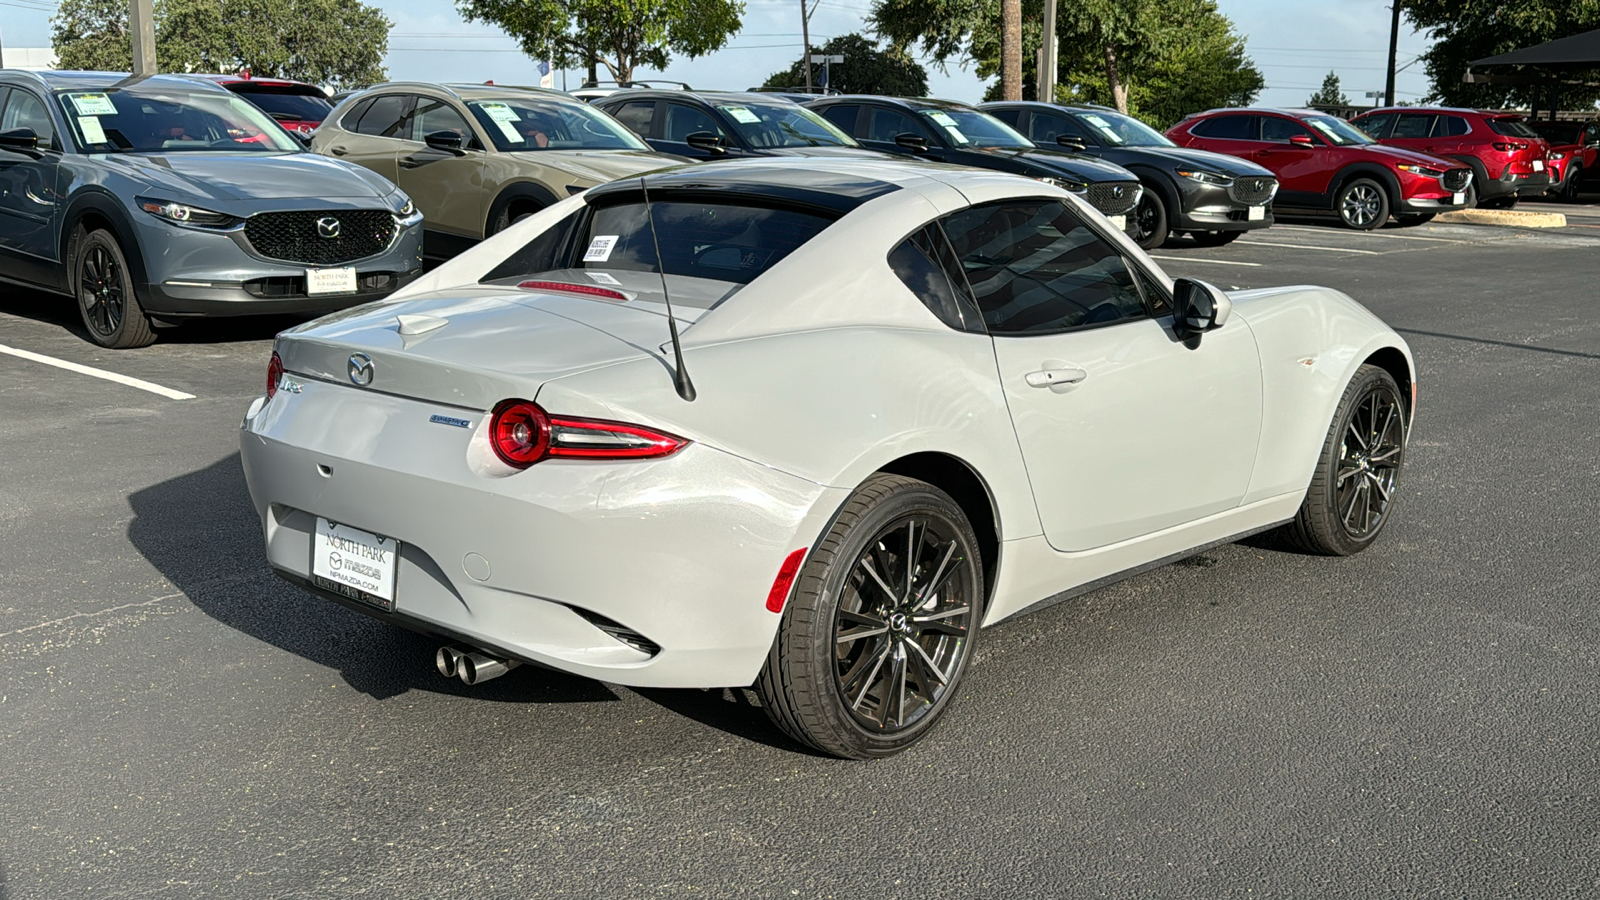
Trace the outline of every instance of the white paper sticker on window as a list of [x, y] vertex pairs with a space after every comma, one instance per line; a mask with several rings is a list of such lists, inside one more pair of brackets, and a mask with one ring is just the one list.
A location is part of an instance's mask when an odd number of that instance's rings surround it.
[[1102, 132], [1115, 138], [1118, 135], [1112, 125], [1106, 119], [1094, 114], [1087, 114], [1083, 117]]
[[608, 261], [616, 244], [619, 239], [619, 235], [599, 235], [594, 237], [587, 249], [583, 258], [583, 262], [603, 262]]
[[103, 93], [70, 94], [71, 100], [78, 114], [82, 116], [116, 115], [117, 111], [109, 97]]
[[477, 105], [493, 120], [499, 122], [515, 122], [520, 120], [519, 116], [506, 104], [497, 102], [485, 102]]
[[619, 286], [620, 282], [612, 276], [604, 272], [596, 271], [591, 271], [585, 273], [590, 279], [599, 284], [614, 286]]
[[80, 116], [78, 120], [80, 129], [86, 143], [92, 145], [104, 144], [108, 141], [98, 118], [90, 116]]
[[526, 141], [527, 139], [517, 128], [511, 121], [501, 120], [496, 120], [496, 123], [509, 143], [521, 143]]
[[737, 107], [724, 106], [718, 107], [728, 114], [736, 121], [745, 124], [755, 124], [761, 121], [759, 117], [748, 109], [744, 107]]
[[969, 142], [967, 137], [963, 134], [955, 120], [947, 114], [941, 111], [932, 111], [926, 114], [937, 124], [944, 128], [953, 140], [959, 144], [964, 144]]

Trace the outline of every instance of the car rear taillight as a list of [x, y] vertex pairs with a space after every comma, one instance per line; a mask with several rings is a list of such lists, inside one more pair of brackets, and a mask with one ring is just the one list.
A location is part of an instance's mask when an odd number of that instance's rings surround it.
[[545, 291], [556, 291], [577, 294], [585, 296], [592, 296], [621, 301], [627, 301], [628, 297], [621, 292], [602, 287], [553, 281], [532, 280], [519, 283], [518, 287], [523, 289]]
[[276, 394], [279, 382], [284, 373], [284, 366], [278, 353], [274, 351], [271, 356], [267, 372], [267, 399], [271, 400]]
[[1492, 146], [1496, 150], [1502, 152], [1513, 152], [1527, 149], [1528, 145], [1524, 143], [1510, 142], [1493, 142]]
[[689, 442], [683, 438], [635, 425], [613, 421], [549, 415], [534, 402], [512, 399], [498, 404], [492, 414], [489, 429], [490, 441], [497, 456], [508, 465], [521, 469], [546, 459], [577, 459], [592, 460], [647, 459], [664, 457], [676, 452]]

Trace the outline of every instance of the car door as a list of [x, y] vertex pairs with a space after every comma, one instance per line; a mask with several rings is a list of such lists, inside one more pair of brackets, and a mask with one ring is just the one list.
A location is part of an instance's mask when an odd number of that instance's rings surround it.
[[[1261, 141], [1248, 159], [1277, 173], [1281, 191], [1302, 194], [1321, 194], [1327, 190], [1332, 174], [1337, 168], [1327, 160], [1330, 149], [1320, 137], [1313, 134], [1298, 121], [1288, 117], [1267, 115], [1261, 117]], [[1310, 141], [1310, 145], [1293, 142], [1297, 138]]]
[[[710, 112], [698, 106], [676, 101], [665, 101], [659, 139], [649, 142], [657, 150], [690, 158], [699, 161], [728, 158], [748, 155], [741, 147], [739, 137], [723, 124]], [[722, 152], [706, 150], [690, 146], [687, 142], [688, 135], [698, 133], [711, 133], [723, 138], [727, 148]]]
[[[868, 105], [864, 109], [862, 131], [858, 141], [870, 149], [906, 156], [929, 159], [941, 159], [944, 143], [921, 118], [901, 109], [886, 106]], [[922, 138], [927, 144], [927, 150], [920, 152], [900, 146], [897, 142], [898, 137], [907, 134]]]
[[0, 86], [0, 132], [32, 131], [38, 139], [37, 149], [32, 151], [0, 148], [0, 249], [18, 274], [35, 283], [53, 283], [59, 258], [57, 237], [61, 210], [59, 187], [61, 157], [55, 126], [43, 99], [25, 88]]
[[1428, 140], [1422, 146], [1423, 152], [1455, 158], [1470, 152], [1464, 146], [1471, 132], [1471, 125], [1465, 117], [1445, 114], [1436, 116], [1431, 128]]
[[1384, 144], [1400, 147], [1419, 152], [1428, 152], [1425, 148], [1430, 142], [1430, 136], [1436, 116], [1430, 113], [1402, 113], [1397, 117], [1388, 137], [1383, 140]]
[[601, 109], [611, 115], [640, 138], [651, 143], [657, 137], [653, 130], [658, 116], [658, 101], [651, 99], [605, 103]]
[[1173, 330], [1170, 303], [1157, 281], [1091, 227], [1062, 199], [1032, 199], [977, 205], [941, 220], [993, 340], [998, 369], [1047, 539], [1057, 551], [1084, 551], [1132, 539], [1236, 507], [1244, 498], [1253, 469], [1261, 422], [1260, 362], [1249, 327], [1237, 318], [1197, 340], [1182, 341]]
[[341, 117], [339, 130], [329, 134], [325, 144], [320, 134], [315, 142], [316, 151], [343, 159], [374, 171], [393, 182], [398, 183], [398, 156], [407, 146], [406, 131], [416, 98], [408, 93], [384, 93], [357, 104], [352, 110]]
[[1091, 155], [1100, 156], [1102, 150], [1099, 141], [1071, 117], [1036, 110], [1031, 113], [1027, 126], [1026, 133], [1030, 140], [1043, 147], [1056, 150], [1071, 149], [1059, 143], [1058, 138], [1063, 137], [1073, 138], [1081, 143], [1082, 148], [1076, 151]]
[[[397, 158], [397, 182], [423, 213], [425, 233], [440, 233], [473, 239], [484, 238], [488, 204], [494, 197], [485, 195], [482, 174], [485, 152], [483, 140], [451, 101], [439, 97], [418, 96], [401, 132], [404, 139]], [[426, 135], [440, 132], [458, 135], [466, 145], [459, 153], [426, 146]], [[425, 247], [429, 256], [445, 254], [445, 247]]]
[[1259, 149], [1260, 116], [1252, 114], [1221, 114], [1204, 118], [1192, 125], [1185, 133], [1180, 129], [1169, 136], [1182, 145], [1249, 159], [1250, 154]]

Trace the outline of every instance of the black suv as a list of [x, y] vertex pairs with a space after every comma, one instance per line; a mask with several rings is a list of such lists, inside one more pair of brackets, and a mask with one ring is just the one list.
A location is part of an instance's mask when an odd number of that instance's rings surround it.
[[818, 115], [793, 102], [772, 94], [729, 92], [693, 92], [685, 90], [648, 90], [626, 89], [593, 101], [593, 105], [614, 117], [657, 150], [699, 160], [778, 156], [879, 156], [861, 149], [852, 139]]
[[1053, 183], [1081, 196], [1119, 227], [1129, 231], [1128, 215], [1140, 201], [1142, 192], [1136, 175], [1117, 165], [1060, 150], [1041, 150], [1003, 122], [971, 106], [950, 101], [858, 95], [845, 95], [819, 99], [805, 104], [854, 137], [863, 147], [917, 158], [1023, 175]]
[[1213, 152], [1178, 147], [1164, 135], [1135, 119], [1105, 107], [1086, 105], [1067, 106], [1037, 102], [997, 102], [978, 106], [1011, 126], [1042, 148], [1062, 147], [1116, 163], [1137, 175], [1145, 190], [1128, 233], [1144, 250], [1160, 247], [1170, 232], [1188, 233], [1199, 244], [1221, 244], [1248, 230], [1270, 227], [1274, 220], [1271, 204], [1279, 183], [1270, 170], [1242, 159]]

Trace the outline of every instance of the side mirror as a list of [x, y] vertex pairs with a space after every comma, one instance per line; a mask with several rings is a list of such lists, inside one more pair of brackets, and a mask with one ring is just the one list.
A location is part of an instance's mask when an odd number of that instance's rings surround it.
[[1174, 282], [1174, 327], [1180, 337], [1189, 338], [1223, 326], [1231, 315], [1231, 301], [1225, 292], [1207, 283], [1181, 277]]
[[898, 147], [917, 152], [926, 152], [928, 148], [927, 140], [922, 136], [911, 133], [902, 133], [895, 136], [895, 143]]
[[685, 141], [691, 148], [716, 153], [726, 153], [727, 145], [725, 138], [711, 132], [695, 132], [687, 135]]
[[1069, 150], [1076, 151], [1083, 151], [1087, 149], [1087, 143], [1080, 137], [1066, 134], [1056, 136], [1056, 143], [1061, 146]]
[[37, 150], [39, 141], [36, 133], [32, 128], [22, 127], [0, 133], [0, 148], [15, 150], [30, 151]]
[[1295, 146], [1307, 148], [1315, 147], [1315, 143], [1309, 135], [1300, 134], [1290, 136], [1289, 143]]
[[453, 131], [440, 131], [430, 133], [425, 136], [426, 147], [459, 155], [463, 153], [467, 142], [466, 137]]

